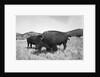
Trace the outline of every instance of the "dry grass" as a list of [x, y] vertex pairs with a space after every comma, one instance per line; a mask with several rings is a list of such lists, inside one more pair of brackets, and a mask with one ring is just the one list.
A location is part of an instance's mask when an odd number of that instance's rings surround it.
[[44, 49], [43, 47], [42, 51], [37, 51], [33, 48], [27, 48], [27, 44], [25, 40], [16, 40], [16, 45], [17, 43], [16, 47], [17, 51], [16, 52], [16, 59], [19, 60], [83, 60], [83, 37], [80, 38], [76, 37], [71, 37], [69, 41], [68, 39], [67, 46], [67, 47], [64, 51], [63, 49], [63, 45], [57, 46], [58, 48], [59, 49], [55, 52], [49, 52], [45, 50]]

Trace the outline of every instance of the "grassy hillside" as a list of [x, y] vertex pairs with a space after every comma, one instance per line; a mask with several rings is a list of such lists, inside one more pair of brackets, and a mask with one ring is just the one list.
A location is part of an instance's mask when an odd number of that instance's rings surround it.
[[83, 29], [76, 29], [66, 32], [67, 35], [72, 36], [76, 36], [80, 35], [83, 36]]
[[33, 48], [27, 48], [27, 44], [26, 40], [16, 40], [16, 60], [82, 60], [83, 58], [83, 37], [80, 38], [76, 37], [71, 37], [69, 41], [68, 39], [67, 47], [64, 51], [63, 49], [63, 45], [58, 46], [57, 45], [58, 49], [57, 51], [53, 53], [54, 52], [47, 52], [44, 47], [43, 49], [42, 47], [42, 51], [38, 51]]

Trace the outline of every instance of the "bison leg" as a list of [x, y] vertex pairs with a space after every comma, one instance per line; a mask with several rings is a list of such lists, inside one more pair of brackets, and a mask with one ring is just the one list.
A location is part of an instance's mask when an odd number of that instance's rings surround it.
[[67, 45], [65, 44], [67, 44], [67, 40], [62, 44], [64, 45], [64, 49], [66, 49]]
[[64, 42], [63, 45], [64, 45], [64, 49], [66, 49], [66, 42]]
[[29, 47], [29, 41], [27, 44], [27, 47]]

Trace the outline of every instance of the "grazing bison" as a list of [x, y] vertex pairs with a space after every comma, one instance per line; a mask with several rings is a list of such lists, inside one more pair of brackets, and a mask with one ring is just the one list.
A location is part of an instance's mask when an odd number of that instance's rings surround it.
[[79, 37], [83, 36], [83, 29], [76, 29], [68, 32], [66, 32], [68, 36], [73, 37], [71, 36], [75, 36]]
[[32, 49], [32, 44], [35, 45], [38, 43], [38, 39], [37, 36], [39, 35], [33, 35], [35, 36], [31, 36], [27, 38], [27, 47], [31, 47]]
[[48, 46], [46, 46], [47, 48], [47, 49], [51, 51], [51, 50], [56, 51], [57, 49], [57, 45], [59, 45], [63, 44], [64, 46], [64, 50], [66, 48], [66, 44], [68, 39], [68, 35], [66, 33], [58, 31], [44, 31], [46, 32], [42, 32], [44, 33], [38, 36], [39, 37], [41, 44], [40, 44], [38, 44], [42, 46], [37, 46], [40, 48], [43, 46], [41, 45], [42, 43], [43, 43]]

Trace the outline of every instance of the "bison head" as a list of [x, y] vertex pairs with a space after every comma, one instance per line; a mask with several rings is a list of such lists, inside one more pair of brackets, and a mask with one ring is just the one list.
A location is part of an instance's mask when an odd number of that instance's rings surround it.
[[42, 35], [38, 35], [36, 38], [36, 42], [39, 43], [42, 39]]

